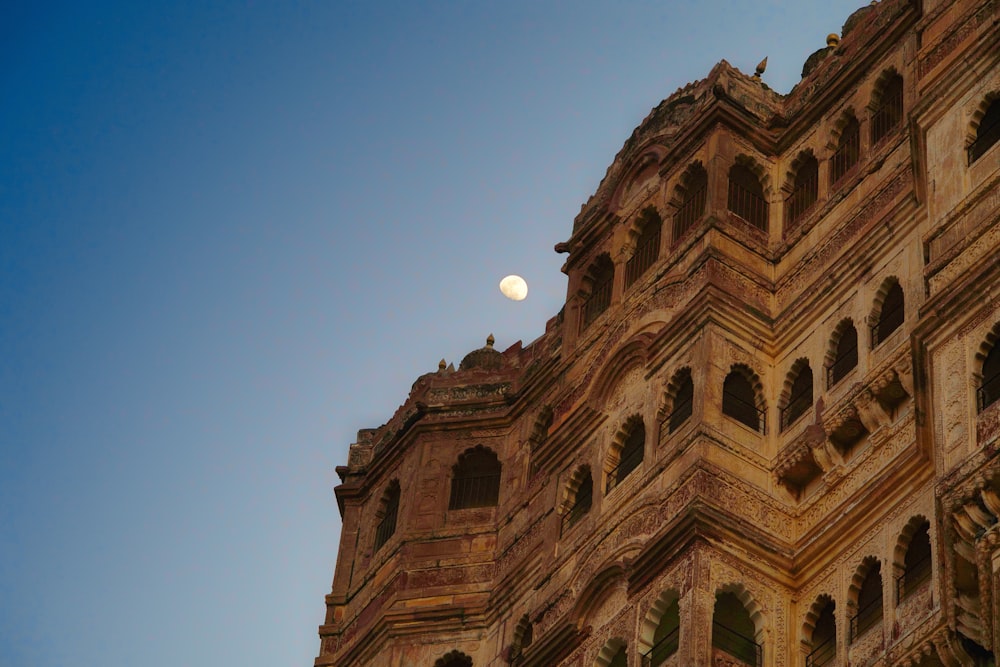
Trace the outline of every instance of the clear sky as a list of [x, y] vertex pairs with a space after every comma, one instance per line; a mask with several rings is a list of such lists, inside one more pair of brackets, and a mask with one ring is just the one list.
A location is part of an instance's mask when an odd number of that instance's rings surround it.
[[[435, 370], [441, 357], [455, 363], [494, 332], [500, 349], [536, 338], [564, 303], [566, 282], [552, 245], [569, 237], [572, 221], [633, 129], [656, 103], [724, 58], [747, 73], [769, 55], [765, 83], [785, 93], [797, 82], [803, 61], [865, 0], [653, 1], [272, 2], [256, 1], [94, 2], [5, 4], [0, 19], [0, 665], [6, 667], [310, 666], [333, 572], [340, 524], [332, 489], [357, 429], [384, 424], [420, 374]], [[531, 292], [524, 303], [509, 302], [496, 291], [499, 278], [514, 271], [526, 277]]]

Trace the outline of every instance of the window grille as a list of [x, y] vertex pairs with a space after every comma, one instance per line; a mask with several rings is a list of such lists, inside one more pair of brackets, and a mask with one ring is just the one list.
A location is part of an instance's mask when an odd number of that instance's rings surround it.
[[674, 243], [678, 242], [687, 232], [695, 226], [705, 213], [707, 198], [707, 173], [701, 168], [692, 170], [685, 188], [683, 200], [674, 216]]
[[679, 429], [682, 424], [693, 415], [693, 382], [689, 373], [685, 373], [684, 377], [681, 381], [673, 400], [673, 407], [672, 411], [664, 420], [667, 426], [667, 432], [672, 433]]
[[904, 297], [902, 289], [898, 283], [894, 283], [887, 293], [882, 305], [878, 322], [871, 327], [872, 347], [873, 349], [887, 338], [898, 328], [903, 324], [905, 314], [904, 307]]
[[833, 664], [836, 657], [836, 637], [832, 636], [814, 648], [807, 657], [806, 662], [806, 667], [822, 667]]
[[888, 136], [891, 131], [903, 120], [903, 84], [901, 76], [893, 75], [884, 87], [877, 107], [872, 114], [871, 126], [872, 144], [877, 143]]
[[449, 510], [496, 506], [498, 503], [501, 473], [501, 466], [494, 453], [484, 449], [476, 449], [463, 455], [455, 467], [452, 482]]
[[968, 155], [970, 164], [987, 152], [990, 148], [1000, 140], [1000, 99], [996, 99], [991, 104], [978, 126], [976, 140], [969, 146]]
[[400, 498], [400, 490], [398, 485], [392, 485], [388, 491], [384, 509], [384, 513], [376, 529], [375, 542], [374, 547], [376, 551], [382, 547], [392, 536], [395, 532], [396, 528], [398, 510]]
[[898, 602], [916, 591], [925, 583], [930, 580], [932, 571], [931, 548], [929, 534], [929, 523], [924, 521], [913, 534], [908, 545], [904, 558], [902, 574], [896, 578], [896, 598]]
[[883, 612], [882, 583], [879, 563], [875, 562], [871, 566], [862, 583], [858, 598], [858, 612], [850, 618], [850, 641], [852, 642], [869, 629], [881, 623]]
[[589, 325], [610, 306], [614, 276], [614, 269], [608, 258], [604, 256], [602, 265], [596, 269], [593, 279], [591, 291], [584, 304], [581, 322], [581, 331]]
[[841, 133], [837, 150], [831, 158], [831, 186], [835, 188], [840, 182], [852, 169], [858, 163], [860, 156], [860, 127], [857, 119], [851, 118], [845, 126]]
[[828, 388], [832, 387], [850, 373], [858, 365], [858, 353], [857, 332], [853, 323], [849, 323], [841, 333], [837, 347], [835, 360], [827, 369], [827, 384]]
[[590, 510], [592, 506], [593, 490], [593, 484], [590, 472], [588, 471], [582, 480], [576, 492], [573, 506], [566, 512], [562, 515], [560, 526], [560, 535], [581, 520]]
[[626, 264], [625, 277], [626, 287], [630, 286], [650, 268], [658, 258], [659, 252], [661, 229], [661, 224], [658, 216], [648, 220], [640, 235], [633, 255]]
[[666, 662], [667, 658], [675, 654], [679, 648], [679, 626], [675, 628], [658, 641], [649, 651], [641, 656], [641, 663], [642, 667], [658, 667]]
[[741, 165], [736, 165], [730, 170], [727, 205], [729, 210], [753, 226], [763, 231], [767, 231], [768, 205], [759, 182], [753, 172]]
[[785, 430], [807, 411], [813, 402], [812, 381], [812, 372], [808, 365], [804, 365], [791, 386], [789, 402], [781, 411], [781, 431]]
[[608, 474], [606, 492], [610, 491], [623, 481], [632, 471], [636, 469], [643, 460], [644, 455], [645, 435], [643, 426], [639, 423], [635, 426], [628, 436], [621, 450], [619, 463]]
[[724, 414], [761, 433], [765, 433], [765, 413], [756, 406], [754, 390], [748, 379], [738, 372], [734, 371], [729, 374], [725, 381], [723, 390], [722, 409]]
[[795, 224], [799, 222], [818, 199], [818, 164], [815, 158], [810, 157], [802, 164], [796, 175], [792, 192], [785, 201], [786, 223], [786, 232], [793, 228]]

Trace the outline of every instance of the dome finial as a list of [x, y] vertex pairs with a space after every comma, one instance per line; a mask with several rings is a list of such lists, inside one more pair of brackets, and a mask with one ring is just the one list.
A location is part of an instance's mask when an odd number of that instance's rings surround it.
[[446, 368], [447, 366], [446, 361], [443, 357], [439, 362], [438, 367], [439, 372], [443, 372]]
[[760, 80], [762, 74], [765, 72], [768, 60], [768, 58], [766, 57], [756, 66], [754, 76], [753, 74], [753, 79]]
[[839, 46], [840, 41], [840, 37], [835, 33], [831, 33], [826, 37], [826, 42], [828, 47], [835, 47]]
[[490, 349], [492, 349], [495, 342], [495, 339], [492, 333], [487, 337], [486, 342], [486, 347]]

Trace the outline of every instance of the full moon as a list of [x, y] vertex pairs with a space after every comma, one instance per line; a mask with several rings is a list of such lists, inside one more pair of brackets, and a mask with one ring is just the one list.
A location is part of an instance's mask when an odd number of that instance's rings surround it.
[[528, 288], [525, 280], [517, 275], [508, 275], [501, 280], [499, 284], [500, 291], [508, 298], [515, 301], [521, 301], [525, 299], [528, 292]]

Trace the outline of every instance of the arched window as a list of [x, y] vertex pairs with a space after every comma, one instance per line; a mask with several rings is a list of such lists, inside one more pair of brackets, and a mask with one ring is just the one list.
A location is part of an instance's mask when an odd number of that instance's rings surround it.
[[440, 658], [434, 663], [434, 667], [473, 667], [473, 662], [471, 658], [460, 651], [452, 651]]
[[641, 418], [632, 418], [627, 422], [624, 432], [624, 439], [620, 448], [618, 461], [608, 474], [606, 491], [610, 491], [623, 481], [628, 475], [640, 465], [644, 457], [645, 435], [645, 429]]
[[724, 382], [722, 402], [722, 410], [724, 414], [759, 432], [764, 433], [764, 413], [757, 406], [755, 390], [748, 377], [738, 369], [734, 369], [727, 376]]
[[871, 332], [873, 349], [887, 338], [898, 328], [903, 324], [905, 315], [904, 306], [904, 293], [899, 283], [894, 280], [886, 293], [881, 305], [877, 321], [872, 327]]
[[700, 163], [694, 163], [688, 170], [678, 188], [679, 201], [676, 213], [674, 215], [674, 242], [679, 241], [684, 234], [695, 226], [698, 221], [704, 216], [706, 206], [708, 178], [707, 173]]
[[791, 230], [804, 216], [817, 200], [818, 196], [818, 162], [812, 154], [805, 154], [800, 159], [792, 184], [792, 190], [785, 202], [785, 232]]
[[381, 548], [395, 532], [400, 498], [400, 486], [398, 480], [393, 480], [389, 485], [383, 496], [379, 509], [379, 522], [376, 529], [374, 545], [375, 552]]
[[755, 641], [756, 629], [748, 611], [738, 596], [731, 592], [722, 592], [717, 595], [713, 614], [712, 647], [721, 651], [748, 665], [759, 667], [763, 664], [762, 657], [762, 647]]
[[484, 447], [478, 446], [462, 454], [453, 469], [453, 474], [449, 507], [452, 510], [496, 506], [498, 502], [501, 474], [501, 465], [495, 453]]
[[868, 630], [880, 625], [883, 617], [883, 595], [882, 580], [879, 561], [870, 556], [863, 564], [860, 572], [863, 576], [858, 593], [857, 600], [856, 613], [850, 620], [850, 641], [853, 642]]
[[995, 343], [984, 360], [981, 371], [982, 383], [977, 392], [977, 403], [980, 412], [1000, 399], [1000, 344]]
[[752, 170], [744, 165], [737, 163], [729, 170], [729, 180], [727, 204], [728, 210], [760, 230], [767, 231], [768, 206], [762, 186], [759, 180]]
[[858, 365], [858, 350], [857, 331], [852, 321], [848, 319], [842, 322], [837, 331], [836, 346], [832, 360], [827, 367], [827, 380], [828, 387], [832, 387], [849, 374]]
[[593, 499], [593, 483], [591, 471], [589, 466], [583, 466], [574, 475], [570, 483], [571, 487], [570, 491], [572, 500], [568, 509], [563, 513], [561, 521], [560, 535], [581, 520], [591, 510]]
[[673, 398], [671, 411], [667, 419], [668, 433], [672, 433], [679, 429], [693, 414], [693, 382], [690, 369], [685, 368], [677, 374], [673, 384], [677, 384]]
[[628, 667], [627, 651], [626, 646], [622, 645], [614, 655], [607, 667]]
[[932, 572], [931, 548], [929, 532], [929, 522], [924, 520], [915, 530], [909, 540], [903, 560], [903, 572], [896, 580], [897, 601], [901, 601], [915, 592], [930, 581]]
[[798, 360], [789, 374], [794, 375], [788, 394], [787, 402], [781, 412], [781, 429], [785, 430], [807, 411], [813, 402], [813, 375], [807, 360]]
[[860, 125], [856, 118], [851, 116], [841, 131], [837, 148], [831, 159], [831, 188], [835, 188], [838, 183], [847, 175], [858, 162], [860, 157]]
[[642, 215], [641, 227], [632, 257], [627, 261], [625, 269], [625, 279], [626, 287], [630, 286], [654, 264], [658, 257], [659, 253], [662, 221], [655, 209], [647, 208]]
[[970, 164], [987, 152], [990, 148], [1000, 140], [1000, 96], [991, 102], [977, 128], [976, 139], [969, 147], [968, 154]]
[[836, 658], [837, 644], [836, 639], [835, 604], [832, 599], [827, 598], [819, 612], [813, 631], [811, 641], [812, 649], [806, 660], [806, 667], [821, 667], [834, 664]]
[[871, 139], [873, 145], [885, 138], [894, 129], [900, 124], [903, 118], [903, 78], [897, 74], [893, 73], [886, 79], [872, 108], [871, 127]]
[[586, 295], [582, 310], [581, 331], [591, 323], [610, 306], [614, 279], [614, 265], [610, 258], [607, 254], [603, 254], [595, 262], [589, 271], [588, 278], [589, 290]]
[[528, 648], [533, 642], [533, 627], [527, 614], [522, 616], [517, 625], [514, 632], [513, 642], [511, 646], [510, 662], [515, 665], [521, 664], [524, 650]]
[[679, 600], [675, 598], [666, 608], [653, 635], [653, 647], [644, 656], [643, 666], [658, 667], [664, 664], [668, 658], [676, 653], [679, 647]]

